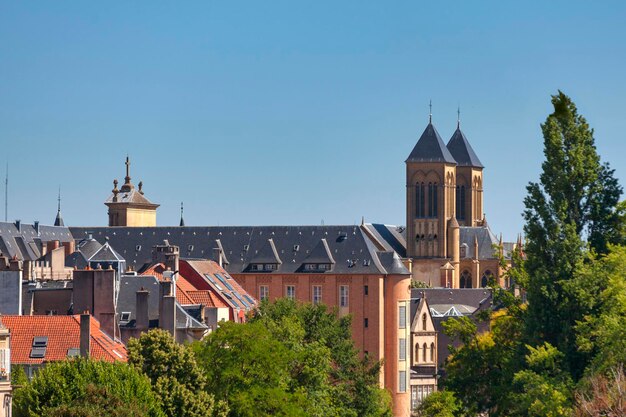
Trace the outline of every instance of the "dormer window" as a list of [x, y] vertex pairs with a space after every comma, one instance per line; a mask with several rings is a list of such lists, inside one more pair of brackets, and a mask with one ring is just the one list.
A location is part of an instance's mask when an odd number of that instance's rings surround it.
[[304, 267], [305, 271], [312, 272], [321, 272], [328, 271], [331, 269], [332, 265], [328, 263], [308, 263], [303, 265], [305, 266]]
[[250, 270], [253, 271], [260, 271], [269, 272], [277, 270], [278, 266], [278, 264], [272, 263], [262, 264], [264, 263], [253, 263], [255, 264], [250, 264]]

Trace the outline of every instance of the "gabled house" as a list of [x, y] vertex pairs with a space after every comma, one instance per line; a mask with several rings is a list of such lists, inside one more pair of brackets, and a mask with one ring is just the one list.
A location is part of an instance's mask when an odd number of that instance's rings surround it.
[[412, 319], [411, 326], [410, 354], [411, 366], [410, 376], [411, 408], [413, 410], [417, 408], [424, 398], [437, 390], [438, 358], [438, 331], [436, 330], [428, 300], [424, 292], [420, 292], [418, 298], [411, 298], [411, 315]]

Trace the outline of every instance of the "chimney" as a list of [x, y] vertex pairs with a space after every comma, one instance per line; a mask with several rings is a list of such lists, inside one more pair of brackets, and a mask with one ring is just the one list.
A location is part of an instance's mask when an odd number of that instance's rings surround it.
[[75, 242], [72, 238], [71, 240], [67, 242], [63, 242], [63, 245], [65, 249], [65, 255], [66, 257], [70, 255], [75, 252]]
[[35, 220], [33, 224], [34, 226], [35, 231], [39, 237], [40, 234], [39, 221]]
[[148, 330], [149, 326], [148, 304], [149, 292], [142, 287], [141, 289], [136, 292], [136, 321], [135, 328], [142, 330]]
[[91, 317], [88, 311], [86, 311], [80, 315], [80, 356], [87, 359], [90, 355], [91, 331]]
[[165, 266], [170, 268], [170, 270], [175, 272], [179, 270], [179, 247], [174, 245], [170, 245], [169, 240], [164, 240], [163, 245], [155, 245], [152, 252], [153, 256], [153, 263], [163, 263]]
[[18, 232], [21, 232], [21, 220], [17, 219], [15, 221], [15, 227], [16, 227]]
[[214, 258], [215, 262], [221, 267], [223, 267], [223, 261], [222, 250], [219, 248], [213, 248]]
[[176, 311], [175, 296], [172, 295], [172, 281], [162, 281], [160, 284], [160, 292], [162, 295], [160, 300], [159, 323], [159, 327], [169, 332], [175, 338]]

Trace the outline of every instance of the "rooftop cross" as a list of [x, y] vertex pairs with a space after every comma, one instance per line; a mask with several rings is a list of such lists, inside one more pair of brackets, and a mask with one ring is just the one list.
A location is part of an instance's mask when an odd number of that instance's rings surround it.
[[430, 100], [429, 103], [429, 123], [432, 123], [432, 100]]

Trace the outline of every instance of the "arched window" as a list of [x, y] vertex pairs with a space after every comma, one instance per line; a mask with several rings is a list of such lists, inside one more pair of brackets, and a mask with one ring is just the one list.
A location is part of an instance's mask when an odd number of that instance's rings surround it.
[[493, 275], [491, 271], [489, 270], [488, 270], [484, 272], [481, 278], [481, 287], [483, 288], [487, 287], [489, 280]]
[[434, 362], [435, 352], [435, 346], [434, 341], [432, 344], [431, 342], [430, 353], [430, 358], [431, 362]]
[[422, 327], [424, 331], [427, 330], [427, 317], [426, 313], [423, 313], [422, 320]]
[[465, 270], [461, 273], [460, 280], [460, 288], [472, 288], [471, 274], [466, 270]]
[[415, 212], [417, 218], [421, 218], [425, 217], [425, 186], [423, 182], [415, 184], [415, 192], [416, 214]]
[[415, 354], [416, 362], [419, 363], [420, 359], [419, 353], [420, 349], [419, 343], [416, 343], [415, 348]]
[[466, 214], [466, 205], [465, 207], [466, 199], [466, 193], [465, 186], [456, 186], [456, 218], [459, 220], [465, 220]]
[[423, 345], [423, 362], [427, 362], [427, 345], [425, 342]]
[[437, 183], [428, 183], [428, 217], [437, 217], [438, 203], [438, 198]]

